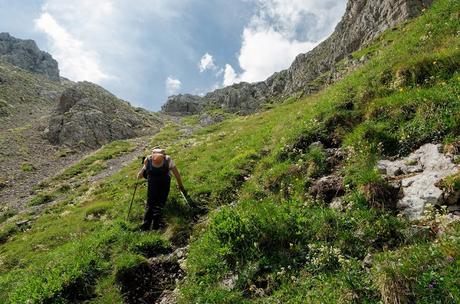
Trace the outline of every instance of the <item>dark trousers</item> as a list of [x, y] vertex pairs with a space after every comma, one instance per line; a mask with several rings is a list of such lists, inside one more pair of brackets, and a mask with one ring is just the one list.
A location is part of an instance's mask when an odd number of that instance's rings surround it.
[[150, 230], [152, 225], [152, 229], [158, 229], [160, 225], [161, 220], [164, 206], [167, 200], [169, 194], [170, 188], [170, 183], [171, 179], [169, 175], [159, 177], [148, 177], [148, 189], [146, 209], [145, 211], [143, 223], [141, 227], [142, 230]]

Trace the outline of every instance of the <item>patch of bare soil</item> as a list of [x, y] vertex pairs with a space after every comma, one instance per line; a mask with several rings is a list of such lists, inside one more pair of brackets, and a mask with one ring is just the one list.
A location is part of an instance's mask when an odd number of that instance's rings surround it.
[[154, 303], [158, 303], [165, 290], [170, 290], [174, 288], [176, 281], [183, 278], [184, 273], [177, 260], [168, 256], [153, 258], [147, 262], [139, 264], [135, 267], [126, 270], [117, 274], [117, 282], [121, 287], [121, 291], [124, 296], [125, 303], [135, 304]]

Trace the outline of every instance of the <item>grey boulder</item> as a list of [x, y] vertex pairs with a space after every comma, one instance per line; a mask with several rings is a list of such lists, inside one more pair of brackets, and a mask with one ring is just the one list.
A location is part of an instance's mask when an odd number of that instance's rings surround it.
[[96, 148], [114, 140], [131, 138], [143, 135], [158, 129], [162, 126], [162, 121], [154, 114], [142, 109], [132, 107], [128, 102], [123, 101], [97, 85], [87, 82], [80, 82], [64, 91], [50, 119], [47, 137], [52, 144], [69, 146], [83, 149], [88, 148]]

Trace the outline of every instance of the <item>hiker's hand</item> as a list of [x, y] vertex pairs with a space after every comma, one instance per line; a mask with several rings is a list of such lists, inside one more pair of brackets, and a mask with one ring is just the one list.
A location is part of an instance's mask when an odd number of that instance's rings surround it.
[[184, 189], [183, 185], [179, 185], [178, 188], [182, 193], [186, 194], [187, 192], [185, 188]]

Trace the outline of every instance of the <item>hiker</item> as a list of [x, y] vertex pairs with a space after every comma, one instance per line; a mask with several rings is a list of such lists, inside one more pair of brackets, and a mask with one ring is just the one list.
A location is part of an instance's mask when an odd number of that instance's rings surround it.
[[138, 179], [143, 178], [148, 178], [148, 189], [146, 210], [141, 230], [146, 231], [151, 229], [156, 230], [160, 228], [160, 220], [161, 222], [163, 208], [167, 200], [170, 189], [170, 170], [173, 173], [177, 181], [180, 191], [185, 192], [181, 177], [173, 161], [170, 156], [166, 154], [164, 150], [159, 148], [154, 148], [151, 155], [145, 158], [143, 167], [138, 174]]

